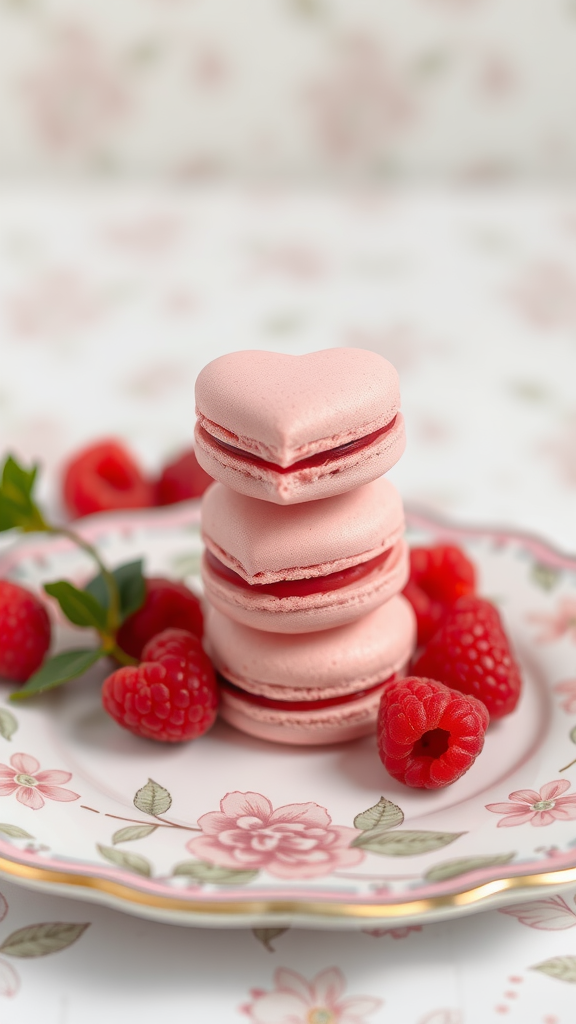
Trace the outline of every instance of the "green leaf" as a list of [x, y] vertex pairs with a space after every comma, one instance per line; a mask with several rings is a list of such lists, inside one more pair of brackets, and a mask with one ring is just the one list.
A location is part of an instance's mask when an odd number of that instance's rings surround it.
[[0, 708], [0, 734], [5, 740], [10, 740], [13, 734], [17, 731], [18, 727], [17, 719], [15, 717], [12, 712], [5, 708]]
[[172, 803], [172, 799], [170, 793], [163, 787], [152, 779], [148, 779], [148, 782], [135, 794], [133, 802], [137, 809], [145, 813], [155, 816], [165, 813], [170, 807]]
[[18, 826], [8, 824], [0, 823], [0, 833], [4, 834], [12, 838], [33, 839], [34, 837], [23, 829]]
[[483, 868], [508, 864], [516, 856], [515, 852], [497, 855], [482, 855], [450, 860], [437, 864], [428, 870], [424, 876], [426, 880], [435, 882], [446, 880]]
[[241, 885], [246, 884], [256, 878], [259, 872], [258, 870], [241, 870], [222, 867], [202, 861], [186, 861], [176, 865], [173, 871], [173, 876], [186, 876], [192, 878], [201, 883], [208, 883], [216, 885]]
[[252, 932], [256, 939], [271, 953], [275, 952], [274, 948], [271, 944], [272, 940], [280, 936], [289, 930], [286, 926], [283, 928], [253, 928]]
[[531, 579], [538, 587], [547, 592], [551, 591], [559, 583], [561, 576], [561, 571], [557, 569], [541, 563], [535, 562], [532, 567], [531, 572]]
[[363, 830], [371, 830], [375, 828], [382, 830], [390, 829], [402, 823], [404, 819], [404, 815], [401, 809], [382, 795], [378, 803], [356, 816], [353, 823], [355, 828]]
[[363, 832], [351, 842], [351, 847], [358, 847], [377, 854], [389, 856], [414, 856], [433, 851], [448, 845], [460, 837], [464, 832], [459, 833], [407, 830], [396, 832], [392, 832], [377, 828]]
[[144, 838], [156, 831], [157, 825], [141, 824], [143, 825], [134, 825], [122, 828], [115, 832], [112, 837], [112, 843], [115, 844], [122, 842], [132, 841]]
[[75, 625], [82, 627], [91, 627], [104, 631], [106, 627], [106, 609], [90, 593], [80, 590], [67, 581], [63, 580], [44, 585], [45, 592], [57, 600], [65, 616]]
[[10, 700], [18, 701], [54, 688], [70, 680], [80, 676], [107, 653], [102, 649], [95, 649], [74, 649], [63, 652], [45, 661], [41, 668], [29, 678], [24, 686], [10, 695]]
[[149, 861], [141, 855], [130, 852], [117, 849], [114, 847], [109, 847], [97, 844], [97, 849], [104, 858], [116, 865], [130, 871], [146, 877], [151, 877], [152, 873], [152, 867]]
[[569, 735], [570, 740], [575, 744], [576, 744], [576, 725], [571, 731]]
[[551, 958], [530, 968], [539, 971], [557, 979], [576, 984], [576, 956], [569, 955]]
[[20, 466], [13, 457], [9, 456], [4, 464], [0, 486], [0, 530], [2, 531], [18, 527], [25, 529], [41, 529], [45, 526], [41, 513], [32, 499], [32, 492], [37, 473], [37, 467], [27, 470]]
[[88, 923], [80, 924], [65, 922], [45, 923], [26, 926], [14, 932], [6, 938], [0, 947], [0, 951], [8, 955], [23, 958], [34, 958], [57, 952], [67, 948], [77, 941], [88, 927]]
[[[146, 590], [145, 580], [143, 574], [143, 561], [141, 559], [118, 567], [112, 571], [112, 575], [115, 579], [119, 594], [121, 622], [140, 608], [144, 602]], [[85, 586], [85, 592], [89, 594], [107, 611], [109, 607], [109, 594], [107, 584], [101, 572]]]

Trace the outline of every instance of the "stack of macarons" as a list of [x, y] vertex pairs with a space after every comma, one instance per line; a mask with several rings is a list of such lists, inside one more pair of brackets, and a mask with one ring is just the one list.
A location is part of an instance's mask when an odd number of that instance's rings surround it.
[[396, 490], [383, 476], [403, 453], [405, 441], [397, 374], [391, 364], [373, 352], [356, 349], [332, 349], [300, 356], [254, 351], [237, 352], [215, 359], [202, 370], [196, 382], [196, 452], [199, 463], [216, 481], [205, 494], [202, 507], [202, 530], [205, 547], [202, 572], [207, 602], [206, 642], [221, 683], [221, 716], [232, 725], [259, 738], [294, 744], [326, 744], [359, 737], [374, 731], [380, 698], [386, 682], [403, 671], [416, 646], [413, 610], [400, 593], [410, 573], [402, 502]]

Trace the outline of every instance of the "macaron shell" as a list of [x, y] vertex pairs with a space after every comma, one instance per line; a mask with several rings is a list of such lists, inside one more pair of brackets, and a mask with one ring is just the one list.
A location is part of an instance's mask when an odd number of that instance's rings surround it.
[[369, 434], [390, 422], [400, 406], [398, 375], [393, 365], [375, 352], [353, 348], [336, 348], [300, 355], [252, 350], [230, 353], [215, 359], [204, 367], [197, 378], [195, 391], [197, 414], [208, 433], [271, 462], [287, 466], [298, 460]]
[[261, 584], [326, 575], [371, 559], [394, 545], [403, 534], [405, 523], [401, 497], [390, 481], [382, 477], [351, 491], [321, 500], [284, 507], [250, 498], [218, 483], [213, 484], [205, 493], [202, 503], [202, 531], [205, 544], [214, 555], [249, 583]]
[[398, 411], [390, 428], [370, 444], [357, 450], [348, 451], [318, 466], [296, 468], [285, 474], [277, 472], [265, 462], [251, 461], [219, 446], [211, 435], [197, 421], [195, 431], [195, 451], [199, 463], [210, 476], [234, 490], [251, 497], [282, 505], [311, 501], [340, 494], [375, 480], [393, 467], [405, 450], [405, 431], [403, 415]]
[[286, 711], [256, 706], [235, 695], [222, 691], [219, 714], [228, 723], [243, 732], [263, 740], [301, 746], [324, 745], [351, 741], [375, 733], [382, 688], [350, 704], [309, 711]]
[[264, 632], [236, 622], [208, 604], [205, 622], [205, 640], [208, 652], [217, 670], [233, 684], [254, 694], [284, 700], [316, 699], [334, 697], [369, 688], [390, 677], [407, 663], [415, 648], [416, 632], [415, 616], [409, 603], [402, 595], [398, 595], [376, 609], [348, 624], [323, 631], [295, 634]]
[[237, 622], [259, 630], [292, 634], [314, 632], [333, 628], [350, 622], [371, 611], [403, 590], [409, 576], [409, 554], [406, 542], [401, 538], [391, 550], [386, 561], [360, 580], [342, 588], [303, 596], [281, 597], [269, 594], [259, 594], [257, 586], [250, 590], [242, 589], [223, 579], [213, 572], [205, 557], [202, 563], [202, 577], [207, 597], [214, 607]]

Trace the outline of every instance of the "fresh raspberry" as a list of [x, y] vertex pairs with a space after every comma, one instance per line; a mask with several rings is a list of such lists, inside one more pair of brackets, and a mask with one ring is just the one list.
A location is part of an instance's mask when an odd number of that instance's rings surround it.
[[103, 708], [118, 724], [137, 735], [156, 740], [175, 743], [193, 739], [204, 734], [213, 724], [217, 715], [218, 695], [214, 670], [197, 637], [182, 629], [166, 629], [147, 644], [143, 652], [143, 661], [138, 667], [121, 667], [105, 680], [102, 692]]
[[142, 658], [144, 645], [162, 631], [169, 628], [184, 629], [201, 638], [203, 631], [203, 616], [199, 599], [183, 584], [162, 578], [149, 578], [145, 580], [146, 592], [144, 603], [139, 609], [126, 619], [118, 631], [117, 642], [126, 653], [138, 659]]
[[46, 609], [36, 596], [26, 589], [6, 580], [0, 580], [0, 676], [18, 682], [25, 682], [40, 666], [50, 645], [51, 635], [50, 621]]
[[386, 688], [381, 698], [377, 727], [377, 740], [380, 759], [392, 777], [412, 787], [432, 789], [447, 785], [457, 780], [469, 769], [482, 749], [489, 716], [485, 705], [474, 697], [461, 695], [433, 679], [410, 677], [399, 679]]
[[78, 517], [101, 511], [121, 509], [151, 507], [154, 503], [154, 485], [146, 479], [130, 453], [116, 441], [112, 440], [97, 443], [84, 448], [69, 462], [64, 472], [63, 495], [66, 507], [71, 516]]
[[513, 711], [519, 699], [521, 688], [520, 670], [514, 659], [497, 610], [489, 601], [475, 597], [465, 597], [460, 599], [448, 613], [440, 628], [413, 666], [414, 672], [437, 679], [453, 689], [475, 696], [485, 704], [492, 719], [497, 719]]
[[438, 545], [429, 548], [421, 547], [412, 548], [410, 552], [410, 578], [403, 593], [412, 605], [416, 615], [418, 627], [418, 646], [428, 642], [437, 630], [446, 613], [446, 609], [462, 597], [474, 593], [476, 586], [476, 572], [474, 566], [461, 549], [453, 545]]
[[213, 481], [213, 480], [198, 463], [194, 449], [189, 449], [178, 458], [164, 467], [156, 486], [156, 503], [162, 506], [200, 497]]

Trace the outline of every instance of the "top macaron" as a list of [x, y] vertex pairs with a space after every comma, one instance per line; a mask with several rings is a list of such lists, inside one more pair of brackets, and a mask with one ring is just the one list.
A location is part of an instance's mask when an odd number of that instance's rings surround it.
[[214, 478], [242, 494], [280, 504], [294, 504], [339, 494], [380, 477], [394, 465], [404, 451], [405, 437], [397, 372], [387, 360], [373, 352], [360, 349], [337, 348], [301, 355], [292, 355], [260, 351], [240, 351], [217, 358], [204, 367], [196, 380], [196, 455], [203, 468]]

